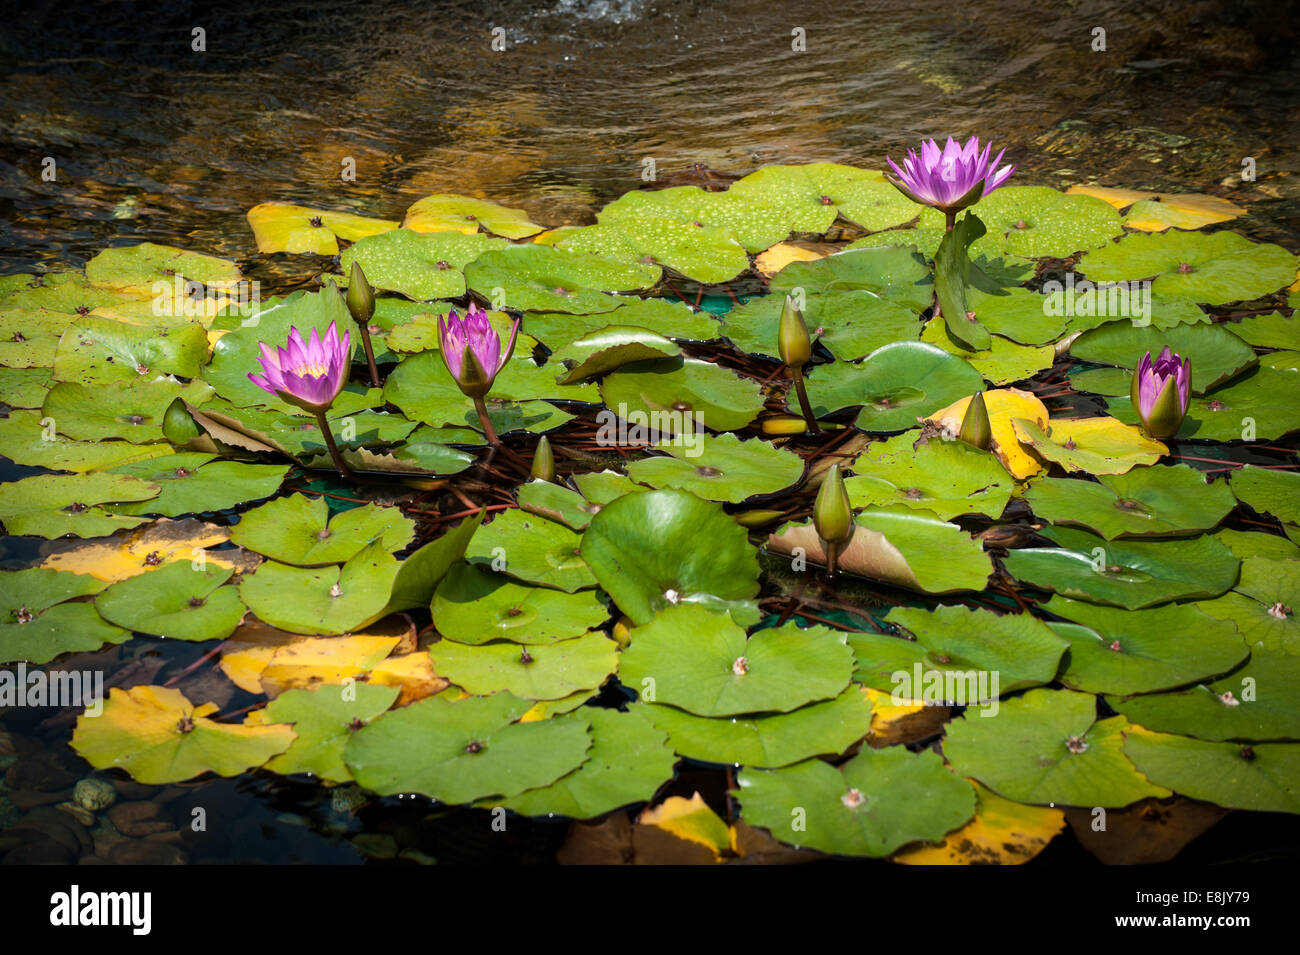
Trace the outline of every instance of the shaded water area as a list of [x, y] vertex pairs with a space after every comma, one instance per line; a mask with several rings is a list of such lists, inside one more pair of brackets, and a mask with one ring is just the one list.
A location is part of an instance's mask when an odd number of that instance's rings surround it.
[[[298, 256], [258, 256], [244, 213], [258, 203], [279, 200], [397, 220], [415, 199], [440, 191], [479, 196], [522, 208], [543, 225], [588, 224], [604, 203], [642, 185], [647, 160], [654, 160], [658, 184], [699, 183], [746, 174], [765, 164], [831, 161], [878, 169], [924, 135], [988, 136], [1019, 166], [1016, 184], [1092, 184], [1226, 196], [1250, 210], [1230, 226], [1254, 238], [1300, 247], [1300, 126], [1294, 19], [1286, 2], [1080, 2], [1045, 16], [1042, 3], [802, 3], [609, 0], [485, 3], [426, 2], [261, 4], [238, 0], [210, 10], [201, 4], [35, 4], [0, 25], [0, 274], [81, 266], [102, 247], [150, 241], [234, 259], [269, 292], [301, 285], [309, 267]], [[381, 799], [358, 807], [309, 781], [256, 774], [165, 788], [118, 782], [114, 826], [133, 840], [112, 861], [293, 862], [552, 861], [567, 841], [569, 822], [519, 819], [500, 835], [485, 811], [433, 808], [427, 799]], [[51, 815], [89, 769], [67, 746], [73, 713], [29, 707], [0, 721], [0, 853], [11, 849], [3, 830], [23, 811], [50, 835], [22, 861], [71, 861], [93, 853], [91, 829]], [[101, 653], [59, 661], [60, 668], [106, 668], [128, 684], [177, 680], [192, 699], [213, 699], [226, 714], [256, 702], [210, 667], [186, 673], [207, 648], [138, 639]], [[1237, 813], [1185, 851], [1193, 862], [1296, 857], [1300, 834], [1296, 816]], [[714, 807], [725, 806], [727, 778], [686, 762], [663, 794], [701, 792]], [[1068, 829], [1037, 862], [1090, 860]], [[44, 542], [0, 541], [4, 567], [26, 566]], [[188, 826], [199, 804], [208, 816], [202, 833]], [[0, 461], [7, 479], [37, 472]], [[205, 31], [203, 52], [193, 50], [195, 27]], [[1249, 157], [1257, 178], [1241, 179]], [[51, 158], [58, 178], [41, 178]]]

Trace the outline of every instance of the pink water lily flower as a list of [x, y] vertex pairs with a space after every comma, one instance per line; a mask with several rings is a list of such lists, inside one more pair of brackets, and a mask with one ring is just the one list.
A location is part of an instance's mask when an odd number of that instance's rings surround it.
[[274, 350], [264, 342], [260, 342], [262, 374], [249, 373], [248, 378], [265, 391], [305, 410], [315, 412], [329, 409], [348, 379], [351, 355], [349, 333], [345, 332], [340, 340], [335, 323], [331, 322], [323, 338], [315, 327], [305, 342], [296, 326], [291, 328], [286, 346]]
[[1135, 370], [1131, 386], [1130, 399], [1144, 430], [1150, 437], [1158, 439], [1173, 437], [1178, 431], [1189, 407], [1191, 375], [1190, 358], [1181, 357], [1166, 346], [1153, 363], [1150, 351], [1144, 355]]
[[440, 317], [438, 322], [441, 353], [448, 370], [466, 395], [477, 399], [487, 395], [493, 381], [513, 353], [520, 324], [519, 319], [515, 319], [510, 330], [509, 341], [503, 351], [498, 334], [492, 327], [487, 314], [475, 304], [471, 304], [465, 318], [461, 319], [453, 309], [446, 317]]
[[951, 216], [1003, 185], [1016, 169], [1011, 164], [997, 168], [1005, 153], [1005, 148], [990, 162], [991, 144], [986, 145], [981, 153], [979, 138], [973, 136], [962, 146], [950, 136], [942, 149], [934, 139], [922, 143], [919, 157], [915, 150], [909, 150], [902, 168], [886, 157], [896, 176], [887, 177], [892, 184], [915, 202], [934, 207]]

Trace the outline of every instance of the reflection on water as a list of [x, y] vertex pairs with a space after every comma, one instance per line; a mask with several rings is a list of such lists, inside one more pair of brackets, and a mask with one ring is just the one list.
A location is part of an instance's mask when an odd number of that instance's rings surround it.
[[[1146, 4], [1082, 0], [1045, 19], [1041, 3], [958, 6], [947, 2], [829, 4], [612, 0], [478, 3], [413, 0], [368, 6], [330, 0], [299, 6], [238, 1], [201, 13], [182, 4], [105, 4], [102, 24], [88, 23], [83, 8], [54, 4], [0, 25], [6, 73], [0, 80], [0, 268], [10, 272], [47, 258], [78, 264], [104, 244], [151, 239], [242, 258], [252, 251], [243, 212], [258, 201], [291, 199], [395, 217], [415, 198], [436, 191], [458, 191], [521, 203], [548, 225], [585, 220], [593, 206], [640, 185], [641, 159], [654, 156], [662, 175], [697, 163], [741, 174], [765, 163], [834, 160], [876, 167], [923, 135], [981, 133], [1007, 145], [1026, 181], [1057, 185], [1090, 180], [1161, 190], [1220, 190], [1250, 205], [1267, 237], [1297, 233], [1298, 120], [1293, 23], [1282, 0]], [[1259, 181], [1239, 181], [1245, 156], [1256, 158]], [[57, 164], [57, 182], [40, 178], [46, 156]], [[348, 159], [356, 161], [356, 182], [339, 179]], [[1105, 30], [1106, 51], [1093, 50], [1097, 28]], [[204, 52], [193, 51], [195, 28], [204, 30]]]

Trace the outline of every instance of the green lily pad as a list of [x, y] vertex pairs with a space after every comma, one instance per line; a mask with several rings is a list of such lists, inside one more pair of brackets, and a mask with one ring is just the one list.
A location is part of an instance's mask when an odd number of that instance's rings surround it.
[[375, 288], [397, 292], [417, 301], [456, 298], [465, 295], [466, 281], [463, 269], [485, 252], [504, 249], [508, 244], [505, 239], [496, 239], [485, 235], [454, 232], [419, 233], [404, 228], [362, 238], [344, 252], [339, 261], [344, 278], [349, 276], [354, 261], [361, 264], [368, 282]]
[[1055, 299], [1048, 295], [1018, 287], [1005, 290], [1006, 294], [998, 295], [990, 294], [970, 286], [966, 290], [967, 308], [976, 312], [977, 319], [989, 332], [1024, 345], [1041, 346], [1055, 341], [1064, 334], [1068, 321], [1061, 308], [1054, 308]]
[[1054, 524], [1062, 523], [1085, 527], [1107, 538], [1172, 536], [1212, 528], [1234, 508], [1235, 501], [1225, 481], [1208, 482], [1202, 473], [1185, 465], [1134, 468], [1123, 475], [1099, 475], [1097, 482], [1069, 479], [1045, 478], [1034, 482], [1024, 497], [1037, 516]]
[[322, 685], [307, 689], [294, 689], [283, 692], [262, 710], [266, 723], [292, 725], [297, 737], [288, 750], [269, 761], [264, 768], [282, 774], [307, 773], [322, 779], [340, 783], [352, 781], [352, 776], [343, 760], [344, 749], [356, 731], [389, 709], [399, 695], [399, 688], [362, 683], [352, 683], [345, 685]]
[[119, 515], [113, 512], [125, 502], [145, 500], [159, 496], [159, 484], [120, 474], [89, 473], [72, 475], [39, 475], [0, 485], [0, 520], [9, 534], [38, 536], [52, 539], [66, 535], [90, 538], [110, 534], [120, 529], [134, 527], [146, 522], [144, 518]]
[[1108, 416], [1077, 419], [1051, 419], [1049, 431], [1045, 431], [1037, 422], [1022, 418], [1012, 418], [1015, 436], [1021, 444], [1028, 446], [1039, 459], [1060, 465], [1065, 471], [1090, 473], [1096, 475], [1124, 475], [1136, 467], [1155, 464], [1167, 451], [1166, 445], [1145, 436], [1137, 427]]
[[[138, 301], [153, 294], [152, 285], [141, 292], [116, 290], [91, 284], [82, 271], [49, 272], [39, 276], [11, 277], [26, 279], [25, 284], [12, 290], [0, 303], [4, 309], [46, 310], [52, 313], [84, 313], [100, 307], [115, 305], [127, 301]], [[174, 283], [174, 277], [168, 277], [169, 284]]]
[[523, 647], [511, 640], [469, 645], [443, 639], [428, 650], [437, 673], [474, 695], [487, 695], [503, 690], [529, 700], [554, 700], [566, 697], [578, 691], [598, 689], [618, 666], [617, 645], [603, 633], [594, 631], [574, 638]]
[[112, 473], [126, 475], [156, 484], [161, 490], [156, 497], [139, 503], [113, 506], [112, 512], [123, 515], [156, 514], [173, 517], [188, 514], [222, 510], [270, 496], [278, 490], [289, 469], [288, 465], [262, 465], [212, 459], [214, 455], [201, 453], [183, 453], [115, 466]]
[[386, 611], [398, 563], [377, 539], [365, 547], [340, 568], [333, 565], [321, 568], [300, 568], [269, 561], [262, 563], [254, 573], [243, 578], [239, 588], [244, 603], [264, 622], [293, 633], [316, 634], [341, 634], [357, 630], [380, 618]]
[[[980, 670], [998, 674], [995, 695], [1011, 693], [1024, 688], [1050, 683], [1055, 677], [1068, 643], [1035, 617], [1022, 613], [995, 614], [985, 609], [968, 610], [958, 606], [939, 606], [930, 611], [901, 607], [891, 609], [884, 621], [913, 633], [918, 645], [925, 653], [921, 659], [922, 671], [975, 671], [977, 684]], [[901, 699], [924, 699], [922, 686], [913, 686], [911, 694], [901, 693]], [[898, 690], [900, 686], [892, 683], [887, 689]], [[913, 685], [915, 681], [914, 673], [908, 673]]]
[[1135, 726], [1127, 735], [1124, 750], [1134, 764], [1151, 780], [1192, 798], [1235, 809], [1300, 813], [1300, 745], [1280, 743], [1245, 746], [1235, 743], [1202, 741], [1175, 735], [1156, 733]]
[[866, 748], [838, 769], [816, 758], [777, 770], [746, 770], [738, 775], [743, 818], [752, 825], [767, 828], [779, 841], [844, 856], [882, 857], [913, 841], [938, 841], [973, 817], [976, 793], [969, 784], [946, 769], [941, 756], [931, 751], [912, 753], [896, 745], [880, 750]]
[[597, 580], [618, 606], [637, 626], [648, 623], [662, 608], [681, 603], [699, 603], [716, 610], [735, 606], [744, 624], [757, 622], [740, 608], [758, 594], [758, 562], [745, 530], [717, 505], [675, 489], [623, 496], [604, 506], [593, 518], [581, 540], [581, 554]]
[[48, 370], [43, 368], [12, 368], [0, 367], [0, 395], [10, 408], [29, 409], [39, 409], [43, 404], [49, 389], [54, 383]]
[[117, 290], [140, 296], [153, 295], [155, 282], [163, 281], [170, 285], [178, 280], [198, 282], [204, 285], [232, 285], [243, 278], [234, 262], [215, 257], [167, 246], [145, 242], [134, 246], [105, 249], [90, 259], [85, 268], [86, 279], [90, 284]]
[[1222, 326], [1252, 346], [1295, 350], [1300, 349], [1300, 319], [1294, 313], [1289, 317], [1284, 316], [1281, 312], [1250, 316]]
[[1079, 267], [1090, 279], [1104, 282], [1153, 278], [1152, 293], [1166, 299], [1185, 299], [1212, 305], [1253, 299], [1273, 292], [1293, 282], [1300, 259], [1280, 246], [1254, 243], [1238, 234], [1227, 231], [1208, 233], [1194, 231], [1171, 230], [1160, 233], [1137, 233], [1126, 235], [1113, 245], [1089, 253], [1080, 260]]
[[834, 699], [809, 704], [788, 713], [739, 717], [707, 717], [697, 716], [671, 706], [656, 704], [634, 704], [628, 709], [642, 712], [660, 729], [667, 732], [674, 751], [688, 758], [709, 762], [769, 768], [782, 767], [820, 754], [838, 755], [864, 737], [870, 730], [871, 706], [859, 688], [851, 686]]
[[1015, 483], [995, 456], [963, 442], [932, 439], [917, 443], [913, 435], [906, 433], [870, 444], [853, 464], [854, 475], [844, 482], [854, 508], [900, 505], [932, 512], [944, 521], [965, 514], [981, 514], [995, 518], [1001, 515], [1010, 498]]
[[836, 214], [872, 233], [903, 224], [916, 217], [918, 207], [883, 179], [881, 172], [830, 163], [812, 163], [801, 165], [775, 165], [765, 167], [732, 184], [727, 193], [747, 198], [756, 205], [778, 209], [788, 214], [791, 232], [824, 233], [834, 221]]
[[[1033, 258], [1047, 257], [1064, 258], [1075, 252], [1104, 245], [1124, 231], [1118, 212], [1107, 203], [1086, 195], [1066, 194], [1042, 186], [1006, 186], [983, 198], [975, 209], [987, 227], [987, 235], [972, 245], [972, 254], [996, 255], [1003, 254]], [[928, 208], [922, 214], [919, 225], [923, 227], [941, 214]]]
[[106, 622], [90, 603], [70, 602], [55, 605], [34, 614], [31, 620], [22, 624], [9, 612], [0, 621], [0, 663], [14, 663], [45, 664], [67, 652], [85, 653], [97, 651], [106, 644], [121, 644], [133, 636], [129, 631]]
[[751, 637], [727, 615], [716, 613], [698, 605], [682, 604], [665, 608], [648, 623], [633, 629], [619, 665], [620, 680], [650, 702], [671, 705], [700, 716], [723, 716], [763, 712], [787, 713], [813, 701], [835, 698], [848, 687], [853, 669], [853, 656], [842, 634], [825, 627], [800, 628], [792, 623], [778, 628], [762, 629]]
[[1129, 396], [1133, 373], [1129, 369], [1105, 367], [1090, 368], [1070, 373], [1070, 386], [1077, 391], [1099, 394], [1109, 397]]
[[1208, 535], [1182, 540], [1154, 541], [1110, 541], [1082, 530], [1062, 527], [1045, 529], [1042, 533], [1061, 546], [1051, 549], [1030, 548], [1010, 551], [1004, 561], [1008, 572], [1018, 579], [1065, 596], [1134, 610], [1177, 599], [1212, 597], [1227, 591], [1237, 579], [1239, 562], [1223, 544]]
[[644, 416], [651, 424], [667, 415], [675, 427], [665, 427], [660, 430], [674, 430], [687, 412], [693, 414], [697, 427], [682, 430], [696, 430], [699, 424], [716, 431], [728, 431], [743, 428], [755, 419], [764, 406], [759, 384], [713, 363], [691, 358], [666, 358], [626, 365], [606, 376], [600, 383], [600, 395], [609, 409], [626, 421], [630, 415]]
[[564, 251], [606, 256], [640, 269], [651, 270], [654, 278], [645, 285], [655, 284], [661, 274], [660, 266], [668, 268], [692, 280], [710, 284], [730, 281], [750, 266], [745, 246], [730, 229], [682, 219], [675, 215], [663, 215], [657, 210], [645, 208], [633, 209], [626, 207], [613, 213], [601, 211], [597, 224], [569, 232], [558, 238], [557, 247]]
[[609, 616], [609, 611], [592, 589], [571, 593], [544, 587], [522, 585], [481, 565], [460, 563], [452, 566], [437, 588], [431, 607], [435, 624], [441, 636], [458, 643], [478, 645], [500, 638], [520, 644], [547, 644], [577, 636], [601, 625]]
[[486, 511], [482, 509], [476, 514], [463, 520], [454, 528], [445, 532], [442, 536], [420, 547], [399, 563], [392, 585], [387, 612], [429, 606], [438, 585], [451, 568], [463, 558], [471, 540], [481, 524]]
[[73, 382], [94, 387], [121, 382], [151, 381], [162, 375], [176, 375], [188, 378], [197, 377], [207, 357], [208, 341], [205, 329], [199, 323], [168, 326], [137, 326], [91, 315], [82, 318], [63, 332], [54, 357], [54, 377], [60, 381]]
[[949, 723], [943, 751], [957, 773], [974, 778], [1005, 797], [1021, 803], [1117, 808], [1145, 798], [1169, 796], [1169, 791], [1145, 779], [1124, 754], [1124, 733], [1130, 726], [1122, 716], [1097, 721], [1095, 696], [1066, 690], [1032, 689], [1019, 698], [1004, 701], [996, 715], [989, 717], [987, 709]]
[[224, 586], [233, 574], [233, 568], [205, 564], [200, 570], [183, 561], [174, 561], [143, 574], [129, 577], [110, 586], [95, 599], [96, 609], [104, 619], [127, 629], [171, 639], [200, 642], [225, 638], [232, 633], [244, 617], [245, 609], [234, 586]]
[[1037, 346], [1022, 345], [998, 335], [991, 336], [987, 348], [971, 351], [953, 337], [942, 319], [930, 319], [921, 330], [921, 341], [937, 346], [964, 359], [983, 377], [998, 385], [1027, 379], [1054, 364], [1055, 350], [1051, 345]]
[[1214, 536], [1228, 547], [1237, 558], [1244, 560], [1251, 557], [1263, 557], [1292, 560], [1300, 560], [1300, 547], [1283, 536], [1267, 532], [1253, 531], [1246, 532], [1229, 529], [1224, 529], [1217, 532]]
[[930, 269], [922, 257], [910, 249], [890, 246], [850, 249], [813, 261], [791, 263], [771, 278], [769, 289], [779, 297], [802, 288], [808, 295], [867, 290], [914, 312], [921, 312], [933, 303], [934, 287]]
[[1267, 650], [1300, 655], [1300, 623], [1295, 612], [1300, 606], [1300, 561], [1253, 557], [1242, 561], [1240, 577], [1233, 592], [1213, 600], [1196, 603], [1197, 608], [1210, 616], [1233, 623], [1250, 647], [1262, 646]]
[[657, 488], [675, 488], [688, 491], [705, 500], [739, 502], [755, 495], [774, 493], [799, 482], [804, 470], [804, 462], [798, 455], [757, 439], [743, 441], [731, 433], [717, 436], [699, 435], [695, 446], [672, 440], [655, 446], [668, 456], [648, 458], [628, 464], [628, 476], [635, 481]]
[[0, 418], [0, 453], [18, 464], [80, 473], [105, 469], [125, 463], [174, 453], [172, 447], [165, 443], [138, 445], [123, 441], [75, 441], [58, 434], [54, 425], [40, 411], [14, 410], [5, 418]]
[[1146, 353], [1157, 355], [1167, 346], [1180, 356], [1191, 359], [1193, 392], [1202, 394], [1256, 364], [1257, 360], [1252, 349], [1221, 325], [1184, 325], [1169, 329], [1159, 329], [1152, 326], [1138, 326], [1122, 321], [1107, 324], [1082, 334], [1070, 347], [1070, 355], [1080, 360], [1133, 369]]
[[1300, 658], [1255, 647], [1246, 666], [1221, 679], [1178, 692], [1106, 699], [1109, 705], [1146, 729], [1215, 741], [1238, 740], [1259, 741], [1300, 739]]
[[[764, 203], [761, 197], [741, 191], [708, 192], [696, 186], [681, 186], [649, 191], [630, 191], [605, 206], [597, 218], [602, 225], [618, 227], [626, 222], [633, 237], [647, 230], [658, 231], [662, 219], [684, 230], [720, 229], [751, 252], [757, 252], [788, 237], [793, 230], [790, 212], [781, 206]], [[831, 209], [822, 218], [833, 221], [834, 213]]]
[[669, 299], [625, 297], [616, 312], [587, 317], [538, 314], [527, 319], [529, 330], [546, 341], [546, 336], [534, 326], [537, 321], [548, 321], [554, 331], [551, 336], [562, 342], [572, 337], [572, 331], [565, 332], [575, 320], [596, 324], [590, 330], [597, 331], [607, 321], [616, 324], [646, 328], [657, 334], [670, 339], [704, 341], [720, 338], [720, 325], [709, 311], [696, 311], [687, 303]]
[[[921, 328], [916, 311], [865, 291], [837, 291], [807, 295], [802, 312], [812, 337], [822, 343], [839, 358], [846, 361], [859, 359], [892, 342], [917, 338]], [[777, 335], [785, 296], [769, 295], [753, 299], [727, 313], [722, 333], [738, 347], [749, 353], [775, 355], [777, 351]]]
[[1248, 653], [1234, 625], [1207, 617], [1191, 605], [1171, 605], [1141, 610], [1120, 610], [1056, 596], [1044, 607], [1047, 611], [1083, 625], [1077, 628], [1060, 628], [1059, 632], [1070, 640], [1071, 656], [1061, 682], [1073, 689], [1095, 693], [1129, 694], [1154, 692], [1182, 686], [1228, 672], [1241, 663]]
[[272, 757], [287, 750], [295, 736], [289, 726], [219, 723], [209, 718], [218, 708], [213, 702], [196, 707], [178, 690], [156, 686], [137, 686], [125, 691], [113, 688], [100, 716], [80, 715], [72, 739], [72, 748], [97, 769], [123, 769], [137, 782], [153, 785], [184, 781], [210, 771], [222, 776], [235, 776], [267, 762]]
[[185, 386], [176, 381], [165, 378], [151, 381], [139, 381], [120, 384], [107, 394], [103, 387], [63, 382], [58, 383], [46, 394], [41, 415], [53, 419], [59, 432], [73, 439], [99, 441], [111, 438], [121, 438], [137, 445], [164, 440], [163, 419], [172, 401], [180, 397], [191, 405], [201, 405], [211, 393], [211, 387], [200, 380]]
[[78, 315], [44, 310], [15, 308], [0, 311], [0, 366], [23, 369], [30, 368], [48, 368], [53, 365], [58, 345], [65, 330], [80, 320]]
[[568, 370], [556, 380], [561, 384], [570, 384], [599, 377], [628, 363], [680, 355], [681, 349], [668, 339], [640, 327], [619, 325], [609, 325], [600, 330], [580, 336], [558, 350], [552, 358]]
[[809, 397], [815, 414], [822, 416], [846, 407], [862, 405], [855, 425], [866, 431], [899, 431], [917, 427], [918, 420], [984, 387], [984, 379], [967, 362], [933, 345], [910, 341], [893, 343], [878, 349], [859, 364], [836, 363], [814, 369], [808, 380]]
[[973, 311], [968, 308], [965, 293], [969, 268], [968, 247], [977, 239], [986, 233], [985, 225], [973, 212], [967, 211], [950, 231], [946, 232], [935, 253], [935, 289], [944, 324], [951, 338], [973, 351], [991, 348], [990, 335]]
[[587, 526], [592, 516], [600, 509], [601, 505], [588, 500], [581, 494], [567, 486], [538, 479], [533, 479], [518, 488], [518, 500], [520, 508], [525, 511], [565, 525], [574, 531], [581, 531]]
[[503, 807], [528, 816], [558, 815], [581, 819], [597, 817], [627, 804], [649, 801], [665, 781], [671, 778], [676, 757], [667, 743], [666, 734], [656, 728], [638, 711], [621, 712], [597, 707], [587, 707], [573, 714], [554, 718], [560, 720], [589, 720], [593, 742], [587, 762], [549, 785], [526, 791], [502, 802]]
[[542, 227], [531, 222], [523, 210], [508, 208], [489, 201], [451, 194], [435, 194], [416, 201], [407, 211], [403, 226], [418, 232], [458, 232], [470, 234], [476, 233], [480, 227], [491, 233], [510, 239], [522, 239], [542, 231]]
[[1235, 496], [1261, 514], [1269, 514], [1286, 523], [1300, 523], [1300, 473], [1291, 472], [1248, 465], [1232, 472], [1230, 479], [1231, 491]]
[[516, 510], [509, 510], [497, 516], [478, 533], [467, 550], [467, 559], [482, 564], [521, 580], [570, 592], [596, 586], [596, 580], [580, 553], [581, 537], [560, 524]]
[[498, 308], [504, 305], [517, 310], [533, 310], [587, 314], [611, 311], [623, 304], [617, 297], [606, 293], [639, 290], [653, 285], [658, 279], [658, 270], [652, 267], [620, 263], [589, 253], [563, 250], [543, 245], [529, 244], [484, 253], [467, 266], [465, 276], [468, 287]]
[[[1300, 409], [1294, 401], [1298, 380], [1295, 372], [1260, 367], [1204, 396], [1192, 396], [1187, 414], [1174, 440], [1197, 440], [1230, 441], [1279, 439], [1300, 427]], [[1108, 399], [1109, 412], [1128, 424], [1137, 424], [1137, 418], [1127, 396]]]
[[414, 535], [415, 522], [404, 516], [398, 508], [368, 504], [341, 512], [331, 522], [325, 497], [296, 494], [270, 501], [243, 514], [239, 523], [231, 528], [231, 542], [280, 562], [302, 566], [319, 566], [345, 562], [373, 540], [381, 539], [384, 549], [395, 552], [406, 546]]
[[489, 697], [472, 697], [454, 702], [444, 693], [383, 714], [353, 734], [344, 751], [344, 762], [360, 786], [382, 795], [419, 793], [453, 805], [493, 796], [510, 797], [530, 789], [549, 785], [586, 761], [591, 742], [585, 719], [552, 719], [526, 723], [515, 722], [530, 708], [530, 703], [502, 692]]

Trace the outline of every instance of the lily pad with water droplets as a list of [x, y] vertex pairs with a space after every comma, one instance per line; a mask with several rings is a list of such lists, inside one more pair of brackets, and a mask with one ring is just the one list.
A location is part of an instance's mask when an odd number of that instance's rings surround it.
[[747, 769], [738, 776], [742, 816], [750, 824], [766, 828], [781, 842], [840, 855], [879, 858], [913, 842], [935, 842], [970, 819], [975, 811], [975, 792], [967, 782], [947, 770], [940, 755], [931, 751], [912, 753], [898, 746], [880, 750], [866, 748], [838, 769], [816, 758], [777, 770]]
[[934, 287], [930, 269], [922, 257], [910, 249], [891, 246], [881, 246], [848, 250], [810, 262], [797, 262], [787, 266], [770, 280], [770, 292], [783, 295], [802, 288], [806, 294], [868, 291], [915, 312], [923, 311], [933, 303]]
[[1038, 517], [1056, 524], [1064, 523], [1084, 527], [1108, 538], [1174, 536], [1212, 528], [1234, 508], [1235, 501], [1225, 481], [1208, 482], [1203, 474], [1185, 465], [1134, 468], [1123, 475], [1100, 475], [1097, 482], [1073, 479], [1044, 478], [1034, 482], [1024, 497]]
[[957, 773], [974, 778], [1006, 798], [1022, 803], [1117, 808], [1145, 798], [1169, 796], [1170, 792], [1145, 778], [1124, 755], [1124, 733], [1131, 728], [1123, 716], [1097, 720], [1095, 696], [1066, 690], [1032, 689], [1019, 698], [1003, 701], [996, 715], [989, 716], [989, 710], [972, 711], [949, 724], [943, 751]]
[[344, 762], [360, 786], [382, 795], [418, 793], [453, 805], [493, 796], [508, 797], [555, 782], [585, 762], [591, 741], [585, 719], [551, 719], [525, 723], [517, 722], [531, 704], [505, 693], [453, 701], [446, 692], [385, 713], [352, 735], [344, 750]]
[[197, 377], [208, 355], [208, 337], [202, 325], [192, 323], [169, 326], [136, 326], [92, 315], [81, 318], [62, 333], [54, 358], [54, 376], [57, 380], [97, 387], [112, 383], [151, 381], [162, 375], [176, 375], [188, 378]]
[[209, 717], [218, 710], [214, 702], [195, 707], [180, 691], [160, 686], [136, 686], [126, 691], [113, 687], [100, 716], [79, 716], [72, 740], [72, 748], [97, 769], [124, 769], [136, 782], [154, 785], [185, 781], [209, 771], [229, 778], [261, 765], [290, 746], [296, 736], [290, 726], [219, 723]]
[[459, 563], [453, 565], [438, 587], [431, 607], [435, 625], [442, 636], [458, 643], [478, 645], [500, 638], [522, 644], [548, 644], [580, 635], [602, 624], [609, 617], [609, 611], [592, 589], [572, 593], [545, 587], [523, 585], [482, 565]]
[[612, 311], [623, 303], [618, 297], [607, 293], [639, 290], [653, 285], [658, 279], [658, 269], [616, 262], [593, 254], [561, 250], [548, 246], [528, 244], [485, 253], [468, 265], [465, 274], [467, 286], [497, 307], [506, 306], [513, 309], [587, 314]]
[[716, 364], [692, 358], [667, 358], [625, 365], [607, 376], [600, 383], [600, 394], [607, 407], [626, 420], [632, 414], [642, 415], [651, 423], [666, 415], [674, 422], [679, 422], [687, 412], [694, 415], [695, 422], [715, 431], [727, 431], [742, 428], [754, 420], [763, 407], [763, 399], [758, 384]]
[[506, 248], [507, 241], [482, 235], [466, 235], [455, 231], [423, 234], [403, 228], [363, 238], [350, 247], [339, 259], [345, 285], [353, 263], [360, 263], [369, 284], [378, 289], [396, 292], [416, 301], [457, 298], [465, 294], [466, 282], [463, 270], [483, 253]]
[[688, 491], [705, 500], [739, 502], [755, 495], [775, 493], [798, 482], [804, 472], [804, 462], [798, 455], [756, 439], [744, 442], [731, 433], [717, 436], [698, 435], [696, 446], [673, 440], [656, 445], [656, 450], [666, 451], [666, 456], [646, 458], [628, 465], [628, 476], [633, 480], [656, 488], [675, 488]]
[[648, 623], [662, 608], [681, 603], [699, 603], [714, 609], [730, 609], [744, 624], [756, 623], [756, 616], [742, 609], [758, 592], [758, 562], [745, 530], [717, 505], [678, 490], [663, 490], [623, 496], [606, 505], [593, 518], [581, 540], [581, 555], [620, 610], [637, 625]]
[[684, 604], [665, 608], [648, 623], [631, 630], [629, 647], [622, 652], [618, 673], [624, 684], [637, 690], [645, 700], [674, 706], [700, 716], [724, 716], [763, 712], [789, 712], [810, 702], [837, 697], [848, 686], [853, 670], [853, 655], [846, 644], [844, 634], [822, 627], [801, 628], [793, 624], [759, 630], [751, 637], [726, 614], [715, 613], [698, 605]]
[[345, 562], [373, 540], [381, 539], [386, 550], [397, 552], [409, 543], [414, 533], [414, 522], [402, 514], [398, 508], [368, 504], [339, 513], [331, 521], [326, 500], [323, 496], [310, 497], [304, 494], [296, 494], [270, 501], [243, 514], [240, 522], [231, 529], [231, 541], [282, 563], [304, 566], [320, 566]]
[[95, 608], [105, 620], [128, 629], [165, 638], [199, 642], [226, 638], [232, 633], [244, 617], [245, 609], [236, 587], [226, 585], [233, 573], [232, 569], [204, 563], [201, 568], [178, 561], [110, 585], [95, 599]]
[[240, 584], [240, 595], [244, 602], [261, 620], [287, 631], [308, 634], [340, 634], [359, 629], [380, 618], [385, 613], [398, 563], [377, 539], [365, 547], [340, 568], [334, 565], [320, 568], [300, 568], [269, 561], [263, 563], [254, 574], [245, 577]]
[[413, 231], [438, 233], [452, 231], [471, 235], [477, 233], [481, 227], [491, 233], [510, 239], [522, 239], [540, 232], [543, 228], [531, 222], [524, 211], [505, 207], [489, 201], [451, 194], [436, 194], [419, 199], [408, 209], [402, 227]]

